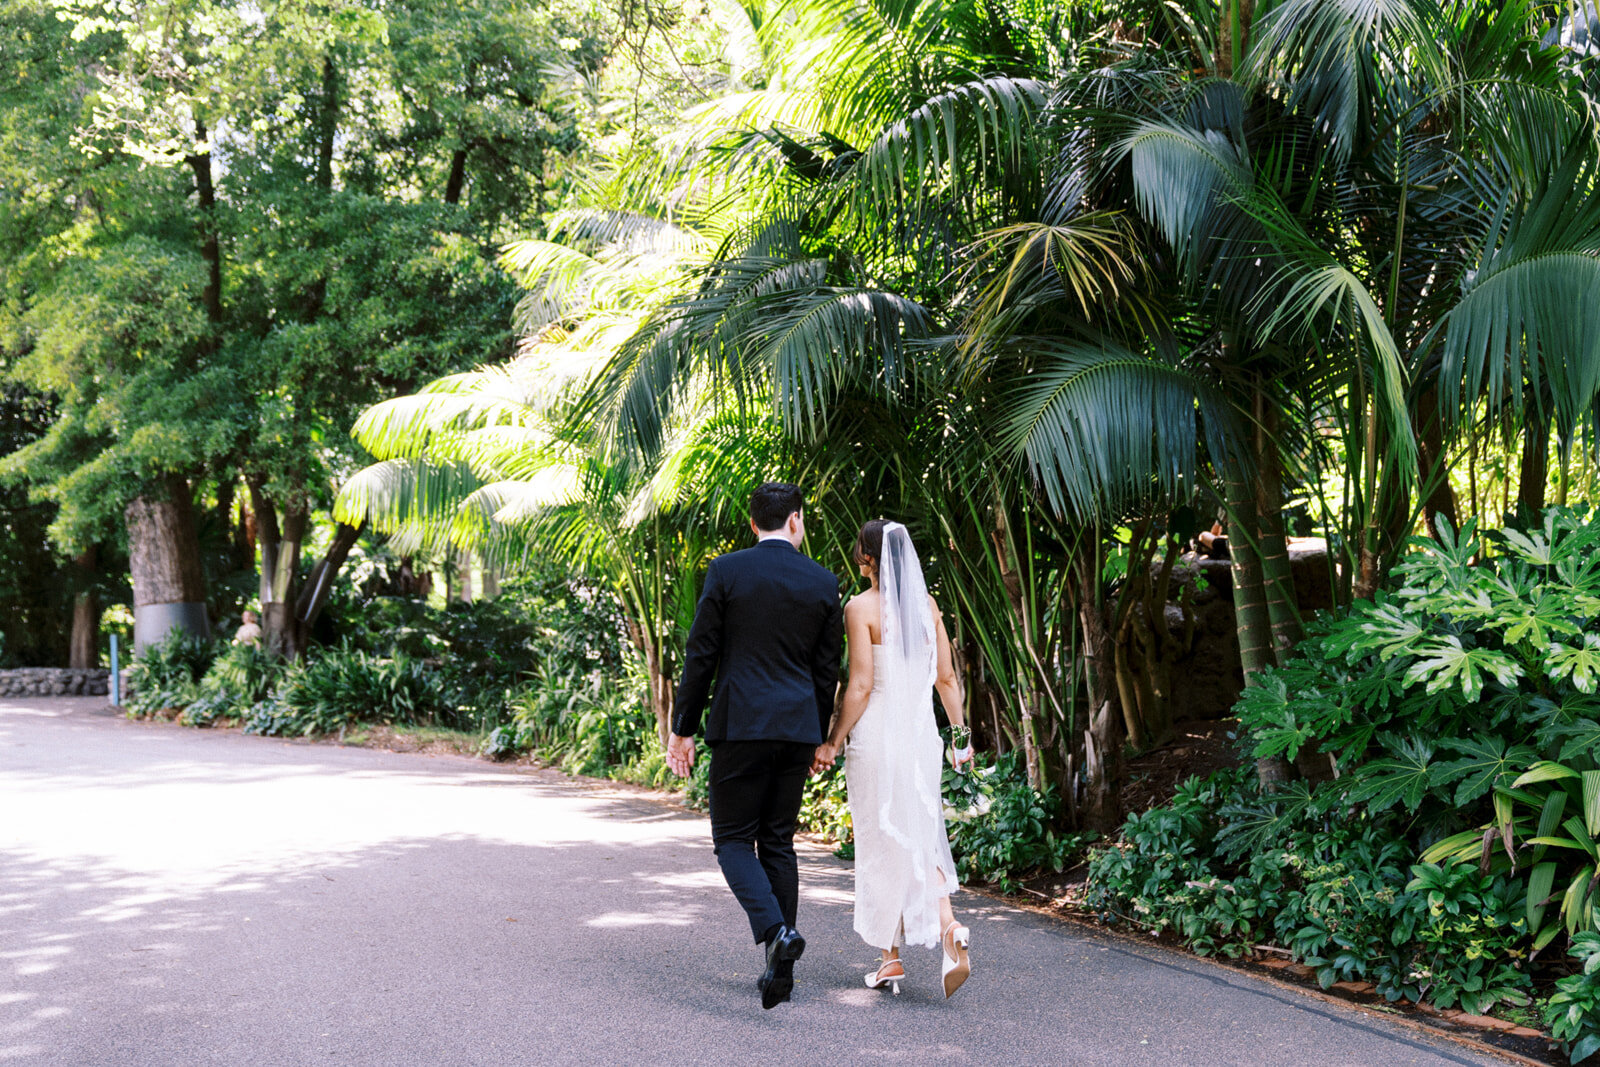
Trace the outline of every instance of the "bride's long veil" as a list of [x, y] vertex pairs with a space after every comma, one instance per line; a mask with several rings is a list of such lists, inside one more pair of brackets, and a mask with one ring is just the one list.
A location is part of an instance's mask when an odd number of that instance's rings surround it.
[[[932, 689], [936, 672], [936, 629], [923, 573], [905, 525], [890, 522], [884, 529], [879, 568], [882, 643], [875, 653], [882, 656], [882, 702], [878, 712], [884, 716], [883, 738], [891, 739], [879, 786], [881, 828], [911, 852], [911, 870], [924, 888], [907, 901], [908, 910], [925, 901], [935, 907], [924, 885], [929, 876], [949, 878], [951, 872], [942, 870], [949, 854], [936, 775], [918, 774], [919, 764], [931, 758], [937, 766], [942, 748], [932, 710]], [[908, 931], [918, 917], [906, 912]]]

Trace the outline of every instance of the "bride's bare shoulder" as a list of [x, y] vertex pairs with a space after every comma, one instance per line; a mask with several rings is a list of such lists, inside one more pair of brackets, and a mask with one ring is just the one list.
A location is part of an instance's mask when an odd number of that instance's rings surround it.
[[844, 610], [847, 615], [865, 611], [876, 611], [879, 600], [879, 592], [875, 589], [868, 589], [854, 596], [846, 602]]

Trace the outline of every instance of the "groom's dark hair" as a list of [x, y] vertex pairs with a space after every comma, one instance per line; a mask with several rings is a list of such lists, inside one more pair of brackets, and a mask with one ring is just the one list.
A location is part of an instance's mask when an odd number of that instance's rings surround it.
[[770, 532], [782, 529], [790, 515], [803, 509], [803, 494], [798, 487], [788, 483], [776, 482], [767, 482], [756, 489], [751, 498], [749, 508], [750, 518], [761, 531]]

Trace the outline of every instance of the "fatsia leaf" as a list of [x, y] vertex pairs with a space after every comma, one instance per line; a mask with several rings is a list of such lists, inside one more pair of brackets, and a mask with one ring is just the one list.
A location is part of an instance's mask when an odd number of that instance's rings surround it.
[[1399, 756], [1375, 760], [1360, 767], [1355, 773], [1357, 781], [1350, 793], [1351, 800], [1367, 803], [1373, 811], [1383, 811], [1402, 802], [1409, 808], [1418, 807], [1430, 786], [1435, 768], [1432, 748], [1423, 742], [1406, 738], [1398, 744]]
[[1516, 644], [1526, 642], [1536, 648], [1542, 648], [1548, 643], [1552, 634], [1574, 634], [1580, 631], [1569, 619], [1570, 609], [1564, 599], [1558, 596], [1543, 594], [1534, 599], [1524, 597], [1509, 601], [1501, 599], [1496, 605], [1495, 620], [1505, 626], [1504, 635], [1507, 643]]
[[1449, 747], [1462, 754], [1463, 758], [1443, 764], [1435, 771], [1435, 783], [1442, 785], [1458, 782], [1454, 798], [1455, 805], [1463, 806], [1489, 793], [1498, 785], [1537, 758], [1537, 751], [1526, 745], [1508, 745], [1504, 739], [1497, 737], [1477, 737], [1449, 742]]
[[1380, 660], [1389, 660], [1397, 655], [1414, 652], [1430, 635], [1425, 619], [1394, 602], [1381, 599], [1375, 602], [1359, 605], [1353, 610], [1360, 615], [1360, 625], [1339, 627], [1324, 641], [1328, 648], [1352, 664], [1365, 655], [1376, 654]]
[[[1582, 644], [1576, 647], [1560, 643], [1551, 643], [1545, 659], [1545, 666], [1551, 677], [1569, 679], [1574, 688], [1585, 694], [1594, 694], [1596, 690], [1596, 681], [1600, 676], [1600, 635], [1591, 633], [1582, 635]], [[1568, 758], [1564, 747], [1562, 758]]]
[[1570, 723], [1560, 724], [1541, 732], [1541, 744], [1561, 739], [1562, 745], [1557, 755], [1558, 760], [1564, 762], [1580, 757], [1591, 757], [1600, 750], [1600, 723], [1592, 719], [1582, 719]]
[[1407, 682], [1425, 682], [1427, 692], [1434, 693], [1458, 686], [1464, 699], [1474, 702], [1481, 695], [1487, 673], [1504, 686], [1510, 686], [1524, 671], [1514, 660], [1502, 653], [1483, 648], [1465, 649], [1458, 637], [1449, 634], [1443, 640], [1417, 649], [1418, 660], [1406, 673]]

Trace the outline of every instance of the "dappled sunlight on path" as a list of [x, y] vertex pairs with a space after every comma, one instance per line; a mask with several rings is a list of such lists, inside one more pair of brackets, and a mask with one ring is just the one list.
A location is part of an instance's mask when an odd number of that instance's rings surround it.
[[966, 893], [956, 903], [974, 930], [975, 978], [948, 1004], [938, 992], [936, 951], [909, 952], [911, 979], [894, 998], [861, 986], [874, 954], [850, 933], [852, 872], [816, 847], [802, 848], [802, 923], [810, 942], [792, 1004], [762, 1013], [754, 992], [761, 957], [715, 867], [703, 818], [624, 789], [456, 758], [410, 756], [123, 721], [95, 701], [0, 703], [0, 1064], [306, 1064], [690, 1063], [772, 1058], [774, 1062], [1289, 1063], [1314, 1041], [1318, 1064], [1479, 1063], [1468, 1055], [1181, 957], [1138, 951]]

